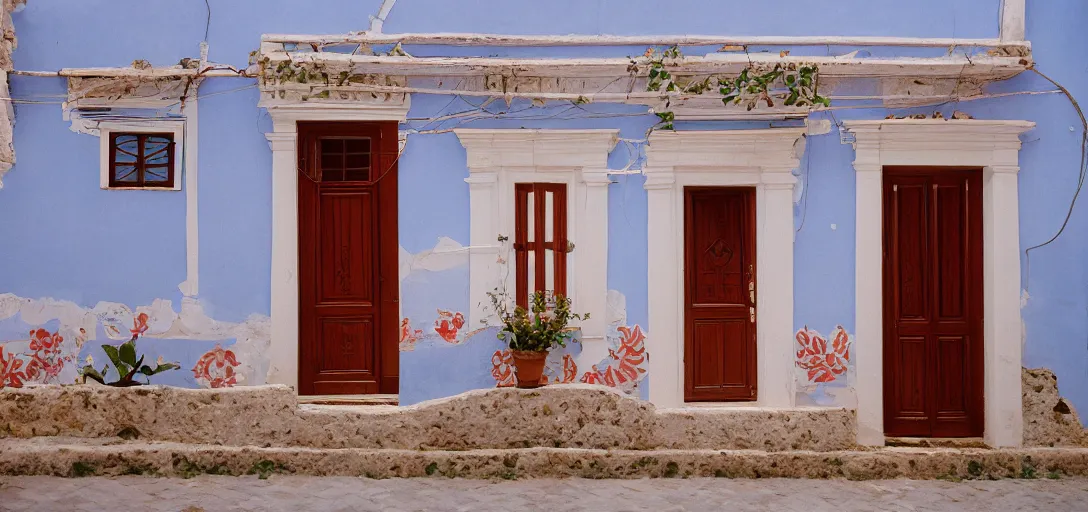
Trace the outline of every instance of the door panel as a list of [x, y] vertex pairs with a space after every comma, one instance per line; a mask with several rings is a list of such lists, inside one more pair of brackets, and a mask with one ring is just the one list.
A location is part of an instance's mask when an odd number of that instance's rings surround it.
[[890, 436], [981, 437], [983, 421], [982, 268], [981, 171], [922, 168], [884, 168], [884, 339], [885, 433]]
[[756, 396], [755, 307], [755, 200], [753, 188], [725, 188], [687, 187], [685, 194], [685, 401], [755, 400]]
[[299, 242], [300, 323], [299, 394], [393, 394], [398, 392], [398, 292], [396, 200], [397, 192], [396, 156], [397, 152], [396, 123], [299, 123]]

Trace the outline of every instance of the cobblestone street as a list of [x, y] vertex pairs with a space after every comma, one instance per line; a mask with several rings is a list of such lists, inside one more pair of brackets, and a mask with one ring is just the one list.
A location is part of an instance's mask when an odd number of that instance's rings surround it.
[[627, 510], [679, 511], [731, 510], [818, 511], [878, 510], [891, 511], [1030, 510], [1034, 512], [1088, 510], [1088, 479], [971, 481], [960, 482], [895, 480], [887, 481], [804, 480], [761, 479], [753, 480], [704, 479], [606, 480], [526, 480], [507, 482], [489, 482], [476, 480], [320, 478], [273, 475], [270, 479], [201, 476], [190, 480], [138, 477], [69, 479], [46, 477], [0, 477], [0, 511], [97, 511], [118, 509], [148, 511], [354, 511], [367, 510], [400, 511], [562, 510], [579, 511]]

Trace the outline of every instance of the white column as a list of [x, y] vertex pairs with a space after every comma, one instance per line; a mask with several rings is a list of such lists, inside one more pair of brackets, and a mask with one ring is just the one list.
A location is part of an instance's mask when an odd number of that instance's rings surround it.
[[[856, 342], [855, 349], [857, 380], [855, 390], [857, 397], [858, 444], [884, 446], [883, 405], [883, 354], [882, 301], [866, 299], [882, 297], [882, 166], [877, 162], [855, 162], [856, 178], [856, 252], [855, 299], [856, 309], [855, 322]], [[873, 153], [863, 152], [859, 146], [858, 156]]]
[[298, 184], [297, 134], [294, 122], [286, 123], [276, 123], [276, 133], [265, 134], [273, 151], [272, 204], [273, 231], [272, 235], [271, 318], [270, 364], [267, 383], [286, 384], [297, 388], [299, 339], [298, 224], [297, 188]]
[[658, 171], [647, 169], [645, 187], [647, 191], [648, 213], [648, 280], [649, 330], [646, 341], [648, 356], [649, 388], [649, 400], [659, 408], [677, 407], [683, 405], [683, 365], [684, 333], [681, 322], [683, 266], [680, 256], [682, 249], [682, 219], [678, 217], [677, 192], [674, 174], [671, 169]]
[[[469, 184], [470, 208], [469, 297], [470, 301], [469, 324], [473, 328], [481, 327], [481, 320], [488, 318], [490, 309], [490, 300], [487, 294], [500, 284], [500, 267], [497, 261], [499, 254], [497, 249], [490, 249], [499, 245], [497, 238], [501, 234], [509, 237], [508, 246], [513, 242], [514, 233], [500, 233], [498, 225], [499, 198], [497, 172], [472, 172], [465, 182]], [[514, 261], [507, 261], [508, 268], [512, 269]], [[502, 257], [512, 257], [511, 253]]]
[[199, 291], [199, 244], [198, 221], [198, 106], [198, 102], [195, 97], [185, 102], [182, 111], [185, 117], [184, 148], [184, 186], [186, 201], [186, 281], [178, 287], [186, 298], [197, 297]]
[[576, 225], [568, 227], [568, 232], [573, 232], [574, 251], [577, 267], [573, 276], [577, 280], [568, 288], [576, 292], [575, 311], [591, 313], [590, 319], [581, 323], [584, 341], [604, 340], [607, 316], [608, 221], [608, 187], [611, 182], [605, 169], [583, 170], [580, 178], [584, 185], [584, 194], [568, 198], [574, 202]]
[[1002, 165], [985, 168], [983, 193], [984, 253], [984, 351], [985, 441], [993, 448], [1021, 446], [1023, 437], [1023, 421], [1021, 383], [1022, 359], [1020, 302], [1020, 248], [1019, 243], [1017, 166]]
[[1001, 11], [1000, 40], [1004, 42], [1013, 41], [1021, 41], [1025, 40], [1025, 24], [1026, 0], [1002, 0]]
[[769, 172], [765, 169], [757, 190], [757, 268], [756, 272], [757, 328], [758, 404], [765, 407], [791, 407], [795, 404], [794, 375], [795, 355], [793, 351], [793, 264], [794, 250], [793, 189], [796, 179], [787, 168], [779, 172]]

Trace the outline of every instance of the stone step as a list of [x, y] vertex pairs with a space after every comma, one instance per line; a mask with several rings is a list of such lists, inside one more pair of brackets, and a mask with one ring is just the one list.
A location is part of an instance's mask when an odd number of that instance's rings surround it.
[[258, 448], [131, 441], [125, 442], [66, 438], [0, 439], [0, 475], [108, 476], [138, 474], [189, 478], [201, 474], [246, 475], [292, 474], [318, 476], [409, 477], [516, 478], [574, 477], [591, 478], [696, 477], [753, 478], [942, 479], [1053, 478], [1088, 475], [1088, 448], [975, 449], [941, 449], [895, 448], [825, 452], [802, 451], [774, 452], [747, 450], [600, 450], [565, 448], [535, 448], [502, 450], [434, 451], [375, 449], [320, 449], [289, 447]]
[[823, 408], [770, 409], [749, 407], [698, 408], [658, 410], [651, 404], [622, 394], [609, 387], [582, 385], [555, 385], [533, 390], [507, 388], [480, 390], [406, 407], [300, 405], [292, 389], [280, 385], [204, 390], [151, 386], [124, 389], [99, 386], [51, 386], [0, 389], [0, 437], [68, 436], [238, 446], [432, 450], [466, 450], [540, 447], [637, 450], [666, 449], [757, 449], [767, 451], [805, 450], [820, 451], [846, 450], [855, 447], [856, 423], [853, 410]]

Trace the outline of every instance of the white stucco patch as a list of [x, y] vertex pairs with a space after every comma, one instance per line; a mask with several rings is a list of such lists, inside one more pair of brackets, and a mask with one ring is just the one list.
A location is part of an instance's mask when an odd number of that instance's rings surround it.
[[418, 270], [423, 270], [435, 272], [447, 270], [468, 264], [469, 260], [468, 249], [453, 239], [446, 237], [440, 237], [433, 249], [424, 250], [414, 254], [408, 252], [403, 246], [399, 247], [399, 276], [401, 281], [412, 272]]

